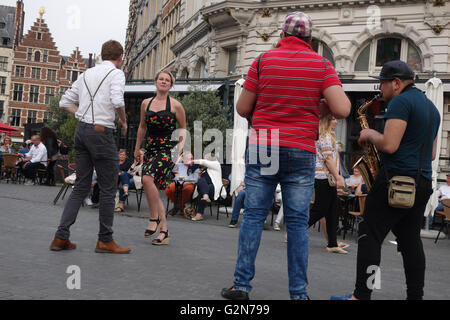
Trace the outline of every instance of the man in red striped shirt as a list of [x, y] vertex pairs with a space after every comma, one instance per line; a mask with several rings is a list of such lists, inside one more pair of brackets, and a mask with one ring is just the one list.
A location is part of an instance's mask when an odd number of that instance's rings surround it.
[[252, 131], [250, 138], [245, 181], [247, 192], [244, 217], [240, 230], [239, 245], [234, 284], [231, 288], [222, 290], [222, 296], [228, 299], [237, 300], [248, 299], [248, 294], [252, 289], [250, 282], [255, 274], [254, 265], [264, 223], [272, 203], [274, 191], [278, 183], [281, 183], [288, 239], [288, 260], [289, 290], [291, 299], [300, 300], [307, 299], [307, 269], [309, 241], [308, 236], [309, 205], [312, 199], [315, 165], [315, 142], [318, 137], [319, 118], [331, 114], [337, 118], [345, 118], [350, 114], [351, 104], [344, 92], [340, 81], [331, 63], [312, 50], [311, 45], [312, 22], [309, 16], [301, 12], [294, 12], [287, 16], [282, 28], [281, 40], [275, 49], [266, 52], [253, 62], [237, 105], [237, 112], [251, 121]]

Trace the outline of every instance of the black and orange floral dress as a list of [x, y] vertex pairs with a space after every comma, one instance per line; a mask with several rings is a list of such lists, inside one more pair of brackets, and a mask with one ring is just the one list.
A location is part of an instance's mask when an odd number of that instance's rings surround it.
[[150, 107], [154, 99], [154, 97], [148, 104], [146, 112], [146, 118], [148, 137], [146, 145], [146, 153], [144, 157], [144, 163], [142, 167], [142, 174], [153, 176], [156, 187], [163, 190], [170, 184], [173, 177], [172, 170], [174, 166], [171, 155], [171, 151], [176, 145], [178, 141], [171, 141], [172, 134], [176, 129], [176, 116], [171, 111], [171, 107], [170, 96], [167, 99], [166, 109], [156, 112], [150, 110]]

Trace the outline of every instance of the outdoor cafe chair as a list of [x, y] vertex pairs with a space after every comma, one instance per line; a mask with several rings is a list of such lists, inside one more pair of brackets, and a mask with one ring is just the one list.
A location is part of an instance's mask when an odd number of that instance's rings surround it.
[[449, 231], [450, 215], [450, 199], [443, 199], [442, 202], [444, 210], [445, 211], [436, 211], [436, 214], [441, 215], [443, 216], [443, 220], [438, 234], [435, 240], [435, 242], [436, 244], [438, 240], [441, 232], [443, 231], [444, 226], [446, 226], [447, 230], [447, 234], [448, 238], [450, 235]]

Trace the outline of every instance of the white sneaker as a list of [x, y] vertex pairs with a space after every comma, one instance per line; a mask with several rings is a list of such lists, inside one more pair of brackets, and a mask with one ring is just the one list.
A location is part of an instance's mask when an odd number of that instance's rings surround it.
[[27, 179], [25, 183], [23, 184], [26, 186], [33, 186], [34, 184], [33, 180]]
[[84, 201], [84, 204], [88, 206], [92, 206], [93, 204], [92, 200], [90, 198], [86, 198]]
[[281, 229], [279, 223], [275, 222], [274, 223], [273, 229], [276, 231], [281, 231]]
[[339, 247], [329, 248], [327, 247], [326, 249], [328, 253], [346, 254], [347, 254], [349, 253], [345, 250]]

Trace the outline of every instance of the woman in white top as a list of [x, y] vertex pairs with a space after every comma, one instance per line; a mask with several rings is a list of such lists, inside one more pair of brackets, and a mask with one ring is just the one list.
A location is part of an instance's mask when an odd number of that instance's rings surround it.
[[[314, 204], [310, 212], [309, 226], [311, 226], [324, 217], [326, 218], [327, 231], [328, 235], [328, 242], [327, 251], [331, 253], [349, 253], [338, 246], [336, 232], [338, 219], [337, 202], [337, 188], [343, 188], [343, 181], [338, 174], [339, 162], [338, 147], [333, 130], [337, 122], [333, 116], [330, 115], [320, 120], [319, 131], [319, 139], [316, 143], [316, 164], [315, 187], [315, 199]], [[336, 187], [330, 187], [327, 176], [328, 172], [334, 176], [336, 183]]]
[[[205, 160], [194, 160], [194, 164], [198, 164], [204, 168], [198, 181], [197, 187], [199, 203], [198, 203], [196, 216], [191, 221], [203, 221], [203, 215], [206, 203], [211, 203], [211, 196], [216, 201], [219, 197], [225, 198], [227, 194], [225, 188], [222, 188], [222, 175], [221, 166], [219, 162], [210, 155], [207, 155]], [[197, 195], [197, 194], [194, 194], [194, 198]]]

